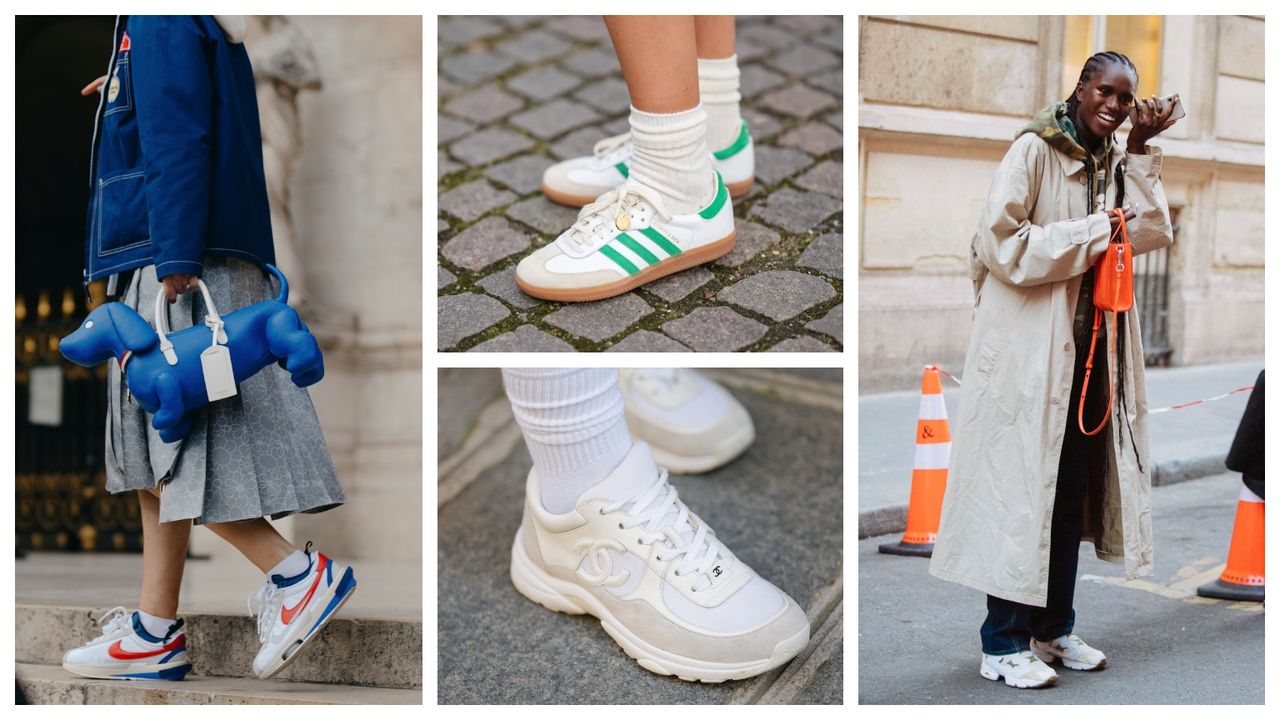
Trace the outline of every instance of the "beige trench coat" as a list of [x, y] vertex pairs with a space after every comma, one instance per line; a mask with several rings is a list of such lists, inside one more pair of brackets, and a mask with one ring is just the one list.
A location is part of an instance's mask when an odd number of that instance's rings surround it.
[[[1110, 236], [1108, 217], [1101, 211], [1087, 216], [1085, 166], [1030, 132], [1017, 138], [999, 166], [971, 249], [975, 290], [975, 322], [965, 364], [939, 535], [930, 566], [931, 575], [1010, 600], [1040, 607], [1046, 606], [1052, 521], [1058, 466], [1066, 425], [1074, 368], [1073, 316], [1082, 276], [1104, 252]], [[1091, 479], [1085, 509], [1084, 537], [1093, 541], [1098, 558], [1124, 564], [1129, 578], [1152, 573], [1150, 485], [1142, 343], [1137, 311], [1130, 311], [1126, 322], [1124, 400], [1133, 435], [1117, 433], [1116, 412], [1103, 432], [1109, 436], [1107, 477]], [[1170, 215], [1160, 176], [1162, 156], [1156, 147], [1146, 155], [1129, 155], [1114, 147], [1108, 159], [1108, 179], [1121, 159], [1125, 161], [1125, 204], [1133, 204], [1137, 217], [1127, 224], [1135, 255], [1171, 245]], [[1105, 207], [1114, 207], [1116, 184], [1109, 180]]]

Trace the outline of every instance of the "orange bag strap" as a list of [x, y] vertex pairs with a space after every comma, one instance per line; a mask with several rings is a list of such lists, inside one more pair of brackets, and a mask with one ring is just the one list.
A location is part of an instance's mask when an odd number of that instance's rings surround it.
[[[1106, 425], [1109, 420], [1115, 393], [1115, 369], [1114, 354], [1116, 349], [1115, 337], [1117, 321], [1113, 316], [1109, 331], [1110, 341], [1108, 347], [1110, 388], [1106, 412], [1098, 425], [1092, 431], [1086, 430], [1084, 418], [1085, 402], [1092, 369], [1098, 332], [1104, 312], [1095, 306], [1095, 312], [1090, 349], [1086, 362], [1085, 375], [1078, 405], [1078, 426], [1082, 434], [1089, 436], [1097, 435]], [[1128, 242], [1127, 229], [1123, 208], [1116, 208], [1111, 211], [1118, 219], [1118, 227], [1109, 240], [1114, 243], [1118, 234], [1124, 243]]]

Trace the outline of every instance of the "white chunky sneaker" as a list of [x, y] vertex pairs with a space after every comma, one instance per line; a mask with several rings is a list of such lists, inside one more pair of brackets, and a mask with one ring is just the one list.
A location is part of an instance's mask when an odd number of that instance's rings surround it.
[[1056, 659], [1069, 669], [1087, 671], [1104, 669], [1107, 665], [1107, 659], [1104, 653], [1090, 646], [1073, 633], [1047, 642], [1042, 642], [1033, 638], [1030, 643], [1032, 652], [1043, 662], [1050, 664]]
[[[633, 149], [630, 132], [604, 139], [595, 144], [592, 155], [565, 160], [547, 169], [544, 173], [541, 190], [551, 201], [574, 207], [581, 207], [592, 202], [602, 194], [618, 186], [629, 177]], [[732, 199], [748, 194], [754, 181], [754, 145], [744, 120], [736, 141], [724, 149], [712, 152], [712, 168], [720, 173]]]
[[980, 669], [980, 673], [984, 678], [995, 681], [1002, 677], [1008, 686], [1018, 688], [1039, 688], [1053, 685], [1058, 679], [1057, 673], [1029, 650], [1005, 655], [990, 655], [983, 653]]
[[624, 398], [626, 422], [634, 439], [649, 443], [657, 464], [679, 474], [700, 474], [724, 465], [742, 453], [755, 438], [754, 427], [746, 409], [723, 387], [694, 370], [678, 369], [622, 369], [619, 373], [619, 384]]
[[564, 302], [590, 301], [612, 297], [667, 275], [720, 257], [732, 250], [736, 238], [732, 208], [726, 187], [717, 173], [713, 200], [699, 212], [675, 216], [666, 211], [661, 195], [631, 178], [581, 210], [577, 221], [555, 240], [524, 258], [516, 267], [516, 283], [524, 293], [536, 298]]
[[610, 476], [580, 497], [575, 510], [559, 516], [543, 510], [539, 497], [537, 468], [529, 472], [523, 520], [512, 547], [511, 580], [520, 593], [551, 610], [573, 614], [588, 613], [598, 618], [605, 631], [646, 670], [709, 683], [752, 677], [788, 662], [806, 646], [810, 628], [803, 610], [784, 593], [751, 570], [716, 539], [714, 532], [679, 500], [664, 471], [656, 467], [648, 445], [638, 442]]

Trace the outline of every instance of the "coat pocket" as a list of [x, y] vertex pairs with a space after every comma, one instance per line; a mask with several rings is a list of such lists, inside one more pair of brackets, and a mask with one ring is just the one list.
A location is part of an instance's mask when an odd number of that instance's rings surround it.
[[135, 170], [99, 180], [95, 206], [96, 212], [95, 224], [98, 241], [98, 256], [103, 256], [119, 252], [147, 243], [149, 239], [149, 225], [144, 183], [144, 171]]

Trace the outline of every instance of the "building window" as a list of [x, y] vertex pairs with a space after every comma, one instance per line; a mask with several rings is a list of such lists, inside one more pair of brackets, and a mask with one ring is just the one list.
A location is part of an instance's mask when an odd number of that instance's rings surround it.
[[1066, 98], [1073, 92], [1084, 62], [1094, 53], [1108, 50], [1121, 53], [1130, 58], [1138, 70], [1141, 83], [1141, 96], [1146, 97], [1159, 94], [1160, 67], [1163, 21], [1161, 16], [1149, 15], [1128, 16], [1069, 16], [1066, 20], [1064, 50], [1062, 98]]

